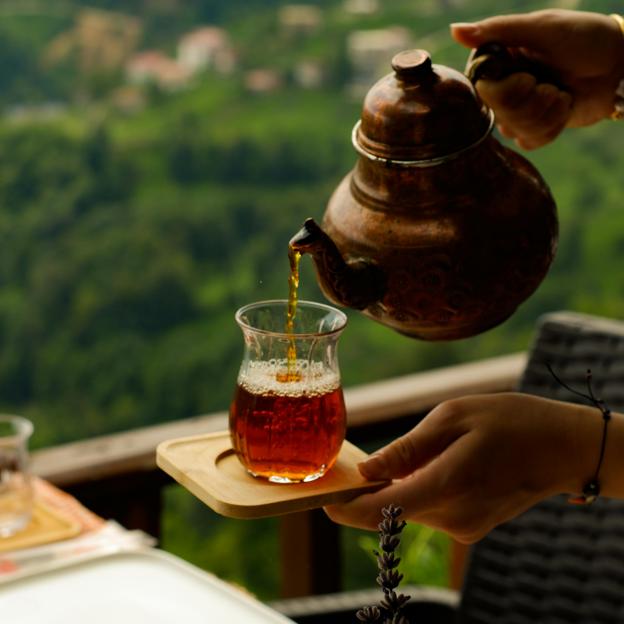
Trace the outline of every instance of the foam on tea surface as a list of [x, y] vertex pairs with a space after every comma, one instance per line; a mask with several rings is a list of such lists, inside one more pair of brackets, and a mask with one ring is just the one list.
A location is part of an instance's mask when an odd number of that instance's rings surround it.
[[295, 397], [304, 396], [309, 397], [327, 394], [337, 389], [340, 385], [340, 378], [338, 374], [330, 369], [322, 362], [310, 362], [306, 360], [298, 359], [291, 363], [287, 358], [267, 361], [254, 361], [249, 363], [246, 369], [239, 374], [238, 384], [254, 395], [266, 395]]

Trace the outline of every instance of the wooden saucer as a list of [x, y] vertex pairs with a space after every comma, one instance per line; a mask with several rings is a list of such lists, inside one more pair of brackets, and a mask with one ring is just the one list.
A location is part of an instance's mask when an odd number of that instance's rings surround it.
[[367, 481], [358, 472], [357, 463], [366, 457], [366, 453], [347, 441], [343, 443], [338, 459], [330, 471], [320, 479], [307, 483], [285, 484], [274, 483], [249, 475], [238, 460], [231, 446], [229, 432], [220, 432], [176, 439], [163, 442], [157, 448], [156, 464], [197, 497], [219, 514], [234, 518], [256, 518], [280, 515], [349, 501], [360, 494], [377, 490], [386, 485], [388, 481]]
[[32, 518], [29, 523], [23, 530], [5, 538], [0, 538], [0, 553], [3, 553], [71, 538], [79, 534], [81, 530], [80, 524], [74, 519], [62, 513], [41, 500], [35, 499], [33, 506]]

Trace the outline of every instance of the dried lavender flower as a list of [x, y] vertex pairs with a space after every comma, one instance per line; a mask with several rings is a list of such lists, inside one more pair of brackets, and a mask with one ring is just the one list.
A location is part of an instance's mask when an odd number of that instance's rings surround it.
[[378, 606], [365, 607], [357, 612], [356, 617], [362, 622], [378, 622], [385, 624], [410, 624], [401, 611], [411, 597], [401, 594], [397, 594], [395, 590], [403, 579], [403, 575], [396, 569], [400, 561], [394, 552], [400, 543], [400, 533], [406, 525], [405, 521], [397, 521], [403, 511], [400, 506], [390, 505], [382, 509], [383, 520], [378, 524], [379, 534], [379, 544], [380, 552], [375, 551], [379, 573], [376, 580], [383, 592], [384, 596]]
[[383, 569], [378, 576], [376, 580], [377, 582], [382, 588], [393, 589], [397, 587], [403, 578], [403, 574], [399, 573], [397, 569]]
[[384, 553], [386, 552], [380, 554], [376, 552], [378, 566], [379, 570], [390, 569], [396, 568], [399, 564], [402, 559], [398, 557], [393, 553]]
[[381, 617], [381, 612], [377, 606], [369, 606], [361, 609], [357, 611], [356, 616], [358, 620], [362, 622], [371, 624], [379, 621]]
[[395, 590], [391, 590], [385, 593], [385, 598], [380, 602], [380, 606], [391, 615], [397, 614], [404, 605], [409, 601], [410, 597], [402, 594], [396, 594]]

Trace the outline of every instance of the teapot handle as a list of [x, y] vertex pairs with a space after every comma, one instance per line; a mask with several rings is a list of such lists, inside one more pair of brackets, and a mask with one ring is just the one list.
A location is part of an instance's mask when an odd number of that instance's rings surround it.
[[472, 50], [468, 59], [465, 72], [470, 81], [474, 84], [480, 79], [499, 81], [514, 73], [525, 72], [534, 76], [538, 83], [549, 83], [562, 90], [567, 90], [554, 70], [545, 65], [529, 59], [519, 53], [515, 53], [507, 48], [495, 42], [490, 42]]

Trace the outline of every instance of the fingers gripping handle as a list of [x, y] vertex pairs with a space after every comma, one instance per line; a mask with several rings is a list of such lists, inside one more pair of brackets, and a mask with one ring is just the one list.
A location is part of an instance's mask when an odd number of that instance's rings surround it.
[[465, 73], [473, 84], [482, 79], [497, 81], [501, 80], [514, 73], [524, 72], [533, 75], [538, 83], [549, 83], [562, 90], [566, 90], [559, 77], [553, 69], [545, 65], [532, 60], [495, 42], [490, 42], [472, 50], [467, 62]]

